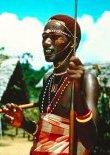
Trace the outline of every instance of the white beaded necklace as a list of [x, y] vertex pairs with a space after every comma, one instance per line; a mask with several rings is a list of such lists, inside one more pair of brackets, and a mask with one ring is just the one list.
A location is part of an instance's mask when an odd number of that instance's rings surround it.
[[[54, 98], [56, 95], [56, 91], [57, 93], [58, 87], [59, 87], [61, 82], [63, 78], [63, 77], [62, 75], [58, 83], [59, 84], [56, 84], [54, 83], [55, 79], [53, 79], [57, 76], [56, 75], [55, 73], [51, 82], [50, 82], [48, 94], [48, 104], [50, 105], [49, 108], [51, 105], [51, 93], [55, 93], [55, 94]], [[58, 74], [57, 78], [59, 76]]]
[[59, 76], [63, 75], [67, 73], [67, 71], [63, 71], [65, 72], [58, 73], [54, 73], [54, 75]]
[[[52, 113], [55, 108], [56, 107], [58, 103], [61, 98], [62, 95], [66, 88], [70, 83], [70, 81], [67, 81], [66, 85], [64, 87], [63, 86], [65, 82], [67, 79], [67, 77], [65, 77], [61, 85], [57, 91], [56, 92], [51, 102], [50, 99], [51, 89], [52, 88], [48, 87], [52, 85], [53, 77], [54, 79], [54, 74], [52, 74], [52, 75], [48, 81], [47, 85], [45, 87], [43, 94], [41, 105], [41, 111], [43, 114], [44, 110], [44, 103], [46, 96], [47, 98], [46, 94], [48, 91], [48, 98], [49, 104], [47, 108], [47, 114], [48, 112]], [[57, 99], [56, 100], [53, 106], [52, 103], [56, 97], [58, 95]], [[59, 91], [60, 91], [60, 93], [58, 96]], [[63, 90], [62, 88], [63, 87]]]
[[41, 111], [43, 114], [44, 110], [44, 102], [46, 95], [46, 93], [50, 84], [50, 82], [51, 84], [54, 76], [54, 73], [48, 81], [47, 85], [46, 85], [44, 90], [42, 99], [41, 104]]

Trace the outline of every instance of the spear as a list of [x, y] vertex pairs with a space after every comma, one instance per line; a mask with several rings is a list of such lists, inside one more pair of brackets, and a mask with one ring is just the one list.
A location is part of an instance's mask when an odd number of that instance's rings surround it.
[[[78, 146], [75, 146], [75, 140], [74, 131], [75, 133], [74, 124], [74, 82], [72, 82], [71, 95], [71, 99], [70, 114], [70, 124], [69, 135], [70, 139], [69, 144], [69, 155], [73, 155], [77, 154], [75, 153], [77, 149], [78, 148], [74, 148]], [[74, 10], [75, 8], [74, 15], [75, 22], [74, 29], [74, 48], [73, 53], [75, 56], [76, 50], [76, 37], [77, 25], [76, 27], [77, 19], [77, 10], [78, 0], [75, 0]]]

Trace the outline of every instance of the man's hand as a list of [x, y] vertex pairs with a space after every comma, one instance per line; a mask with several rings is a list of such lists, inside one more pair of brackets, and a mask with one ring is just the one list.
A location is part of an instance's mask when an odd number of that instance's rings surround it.
[[70, 78], [74, 80], [78, 80], [79, 79], [83, 76], [84, 72], [84, 67], [79, 58], [78, 58], [74, 56], [73, 55], [70, 59], [69, 66], [67, 70], [67, 72]]
[[84, 77], [83, 79], [85, 72], [85, 71], [84, 67], [79, 58], [78, 58], [74, 56], [72, 56], [70, 60], [69, 66], [67, 71], [69, 76], [74, 82], [74, 91], [75, 95], [74, 96], [75, 110], [79, 115], [83, 115], [87, 113], [88, 111], [88, 106], [86, 101], [85, 98], [84, 93], [83, 95], [84, 91], [83, 90], [85, 89], [83, 85], [84, 81]]
[[3, 112], [5, 115], [4, 116], [6, 120], [7, 123], [14, 127], [18, 127], [17, 128], [21, 127], [24, 121], [24, 116], [22, 110], [18, 105], [12, 103], [8, 104], [10, 103], [6, 104], [7, 105], [2, 108]]

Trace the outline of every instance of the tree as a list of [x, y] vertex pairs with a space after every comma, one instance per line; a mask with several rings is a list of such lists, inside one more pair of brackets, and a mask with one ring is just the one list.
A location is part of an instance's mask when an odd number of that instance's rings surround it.
[[27, 88], [29, 92], [29, 94], [30, 100], [36, 102], [38, 99], [39, 93], [40, 95], [40, 90], [37, 89], [36, 86], [41, 79], [42, 79], [44, 75], [48, 70], [50, 67], [46, 69], [47, 68], [43, 67], [39, 70], [35, 70], [30, 63], [30, 60], [34, 59], [33, 58], [33, 57], [30, 53], [26, 52], [27, 53], [24, 53], [21, 59], [22, 59], [21, 64], [23, 70], [24, 78], [26, 82]]
[[110, 97], [109, 93], [110, 93], [108, 90], [110, 90], [109, 86], [106, 84], [108, 84], [109, 76], [107, 76], [107, 72], [108, 68], [109, 67], [105, 66], [102, 68], [100, 67], [102, 66], [96, 65], [93, 67], [96, 69], [96, 73], [100, 86], [100, 93], [97, 107], [98, 113], [98, 120], [97, 124], [98, 130], [98, 140], [97, 144], [95, 148], [95, 152], [97, 152], [94, 154], [99, 154], [103, 155], [105, 154], [109, 155], [110, 153], [110, 145], [109, 147], [110, 143]]

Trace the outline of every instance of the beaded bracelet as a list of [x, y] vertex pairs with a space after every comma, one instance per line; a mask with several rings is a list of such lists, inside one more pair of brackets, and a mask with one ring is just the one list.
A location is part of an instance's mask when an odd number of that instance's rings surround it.
[[85, 119], [89, 117], [91, 113], [91, 110], [89, 110], [87, 114], [83, 115], [79, 115], [75, 112], [76, 117], [80, 119]]
[[35, 121], [33, 121], [36, 125], [36, 130], [31, 134], [34, 136], [35, 136], [38, 130], [38, 123], [37, 125]]
[[91, 120], [92, 116], [92, 113], [89, 109], [89, 112], [85, 115], [81, 116], [76, 114], [76, 118], [77, 122], [81, 123], [85, 123]]

